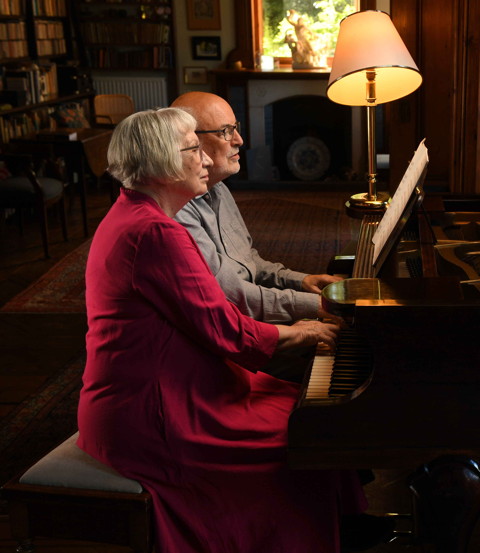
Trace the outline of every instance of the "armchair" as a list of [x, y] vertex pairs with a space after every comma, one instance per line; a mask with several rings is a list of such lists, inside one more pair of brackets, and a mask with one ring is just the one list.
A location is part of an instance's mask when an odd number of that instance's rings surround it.
[[10, 175], [0, 181], [0, 208], [17, 210], [21, 234], [23, 231], [22, 211], [26, 208], [35, 210], [39, 220], [45, 258], [49, 258], [47, 211], [51, 206], [56, 206], [59, 210], [63, 239], [68, 240], [64, 194], [64, 183], [52, 156], [38, 157], [32, 154], [18, 153], [0, 154], [0, 160], [3, 160]]

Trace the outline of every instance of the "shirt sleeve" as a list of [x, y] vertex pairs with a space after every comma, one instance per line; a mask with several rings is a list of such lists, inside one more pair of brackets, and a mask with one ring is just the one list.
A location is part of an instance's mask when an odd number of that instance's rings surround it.
[[257, 370], [271, 357], [278, 341], [278, 330], [275, 326], [256, 321], [242, 314], [237, 307], [228, 301], [188, 232], [177, 223], [173, 221], [167, 224], [153, 225], [148, 233], [144, 234], [138, 246], [133, 273], [133, 283], [136, 290], [162, 313], [170, 323], [216, 354], [229, 359], [250, 370]]
[[319, 301], [318, 295], [301, 291], [301, 284], [306, 274], [290, 270], [280, 263], [274, 263], [263, 259], [253, 247], [251, 238], [233, 198], [224, 184], [221, 189], [221, 232], [216, 216], [206, 204], [202, 205], [200, 200], [195, 200], [186, 205], [175, 218], [190, 232], [221, 287], [229, 300], [235, 304], [242, 312], [257, 320], [273, 323], [288, 323], [305, 318], [314, 318], [318, 317]]

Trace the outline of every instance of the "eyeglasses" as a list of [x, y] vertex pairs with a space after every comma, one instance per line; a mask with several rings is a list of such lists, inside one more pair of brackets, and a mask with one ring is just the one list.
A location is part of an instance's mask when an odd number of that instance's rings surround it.
[[202, 151], [201, 145], [199, 144], [197, 145], [180, 149], [180, 152], [191, 151], [200, 155], [201, 155]]
[[215, 133], [222, 134], [225, 140], [228, 141], [232, 140], [235, 130], [240, 134], [240, 122], [236, 121], [234, 125], [225, 125], [225, 127], [221, 129], [211, 130], [197, 130], [195, 134], [200, 134]]

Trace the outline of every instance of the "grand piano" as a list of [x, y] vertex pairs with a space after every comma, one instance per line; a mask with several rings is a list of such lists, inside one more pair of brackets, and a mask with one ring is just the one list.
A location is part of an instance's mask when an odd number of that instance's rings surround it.
[[[480, 458], [480, 198], [428, 197], [416, 186], [375, 265], [371, 266], [372, 239], [384, 215], [368, 215], [363, 218], [352, 271], [353, 277], [326, 287], [322, 299], [325, 309], [346, 319], [350, 326], [341, 336], [335, 352], [318, 351], [306, 376], [297, 405], [289, 418], [288, 439], [288, 457], [290, 466], [296, 469], [342, 468], [359, 469], [411, 469], [410, 488], [418, 496], [417, 507], [428, 529], [416, 527], [417, 538], [428, 535], [437, 545], [437, 552], [458, 553], [466, 551], [469, 536], [480, 511], [480, 471], [475, 460]], [[446, 478], [454, 484], [442, 499], [437, 485]], [[462, 499], [452, 503], [452, 494], [459, 493], [460, 486]], [[428, 510], [437, 501], [437, 518]], [[344, 271], [345, 257], [340, 255], [337, 260]], [[434, 467], [440, 471], [433, 479]]]

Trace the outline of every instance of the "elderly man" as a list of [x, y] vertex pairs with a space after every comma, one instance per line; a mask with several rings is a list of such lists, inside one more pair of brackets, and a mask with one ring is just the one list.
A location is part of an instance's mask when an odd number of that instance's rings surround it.
[[[280, 263], [264, 260], [252, 245], [252, 239], [234, 200], [223, 180], [239, 171], [239, 149], [243, 144], [238, 123], [231, 107], [225, 100], [214, 94], [202, 92], [189, 92], [180, 96], [172, 103], [172, 107], [179, 107], [187, 110], [198, 120], [197, 132], [203, 149], [214, 162], [209, 169], [208, 193], [191, 201], [177, 214], [176, 219], [189, 230], [199, 246], [206, 260], [228, 298], [244, 313], [257, 320], [273, 323], [287, 323], [306, 318], [322, 318], [325, 314], [321, 307], [320, 289], [339, 278], [327, 274], [311, 275], [289, 269]], [[296, 356], [274, 360], [266, 370], [277, 377], [299, 381], [311, 353], [299, 352]]]

